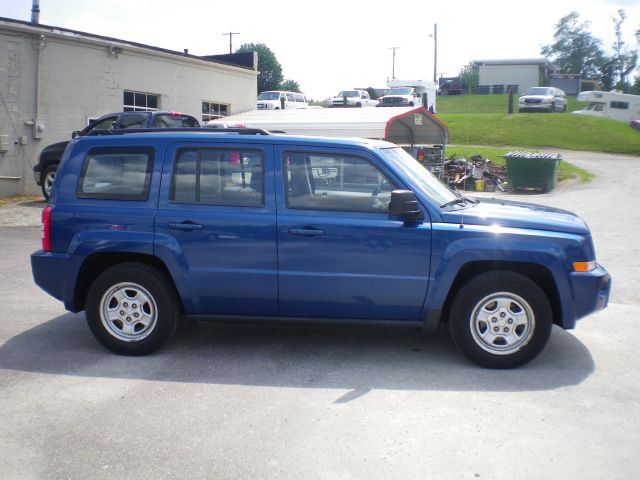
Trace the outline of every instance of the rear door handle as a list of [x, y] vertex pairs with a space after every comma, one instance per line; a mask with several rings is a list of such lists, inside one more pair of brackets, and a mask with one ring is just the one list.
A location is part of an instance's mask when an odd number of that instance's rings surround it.
[[288, 233], [292, 235], [312, 236], [319, 235], [324, 235], [324, 230], [308, 228], [290, 228], [289, 230], [288, 228]]
[[203, 225], [189, 222], [182, 222], [180, 223], [172, 222], [168, 225], [170, 229], [185, 230], [199, 230], [203, 228]]

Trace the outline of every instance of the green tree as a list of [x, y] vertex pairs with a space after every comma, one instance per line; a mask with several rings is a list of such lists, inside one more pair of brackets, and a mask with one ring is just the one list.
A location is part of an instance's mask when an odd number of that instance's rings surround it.
[[[611, 60], [616, 80], [617, 80], [616, 88], [626, 92], [630, 88], [629, 80], [629, 76], [635, 69], [638, 63], [638, 54], [637, 50], [630, 50], [626, 45], [622, 37], [622, 25], [626, 18], [626, 12], [622, 9], [618, 9], [618, 17], [612, 17], [615, 31], [615, 41], [613, 45], [613, 53]], [[637, 37], [640, 32], [636, 32]]]
[[543, 47], [540, 53], [551, 58], [560, 73], [572, 73], [581, 74], [583, 78], [600, 79], [600, 68], [605, 61], [606, 57], [601, 47], [602, 43], [599, 39], [593, 37], [589, 30], [589, 22], [579, 23], [579, 13], [574, 11], [559, 20], [555, 27], [554, 43]]
[[635, 81], [633, 85], [631, 86], [630, 91], [631, 94], [640, 95], [640, 76], [639, 76], [635, 78]]
[[282, 90], [301, 93], [301, 88], [298, 82], [297, 82], [293, 80], [285, 80], [285, 81], [281, 83], [280, 88]]
[[603, 61], [599, 68], [600, 75], [593, 78], [598, 80], [602, 83], [603, 91], [609, 91], [613, 89], [615, 85], [615, 67], [612, 59], [608, 58]]
[[258, 56], [258, 78], [257, 87], [258, 93], [269, 90], [276, 90], [280, 89], [283, 79], [282, 68], [275, 55], [271, 49], [262, 43], [248, 43], [240, 46], [235, 53], [240, 53], [257, 52]]
[[468, 64], [463, 67], [459, 73], [460, 81], [461, 86], [462, 90], [470, 93], [475, 92], [479, 84], [479, 70], [477, 66], [473, 64]]
[[376, 91], [373, 87], [369, 87], [366, 89], [369, 94], [369, 95], [372, 100], [376, 100], [378, 99], [378, 95]]

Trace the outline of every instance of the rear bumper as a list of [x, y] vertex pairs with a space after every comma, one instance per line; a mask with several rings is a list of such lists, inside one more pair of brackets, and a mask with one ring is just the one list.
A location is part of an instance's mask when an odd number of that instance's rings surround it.
[[46, 292], [55, 298], [65, 303], [66, 310], [71, 310], [72, 306], [71, 300], [73, 296], [70, 291], [74, 288], [68, 284], [70, 264], [70, 259], [69, 255], [60, 253], [48, 253], [41, 250], [31, 254], [31, 262], [33, 278], [35, 283]]

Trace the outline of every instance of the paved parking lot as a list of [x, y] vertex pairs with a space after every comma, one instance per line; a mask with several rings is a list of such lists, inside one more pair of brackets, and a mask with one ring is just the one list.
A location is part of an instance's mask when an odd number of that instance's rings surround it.
[[39, 247], [39, 202], [0, 207], [1, 277], [2, 304], [0, 316], [0, 478], [134, 478], [457, 479], [635, 479], [640, 469], [640, 365], [638, 324], [640, 320], [640, 212], [634, 172], [639, 170], [640, 158], [566, 152], [564, 158], [599, 175], [590, 185], [564, 184], [548, 195], [498, 195], [570, 209], [584, 217], [593, 232], [599, 261], [609, 270], [615, 280], [610, 308], [579, 322], [576, 331], [554, 330], [547, 349], [532, 363], [515, 371], [488, 371], [467, 363], [444, 333], [429, 337], [415, 331], [316, 327], [194, 325], [180, 331], [176, 339], [154, 356], [139, 358], [118, 357], [102, 349], [93, 339], [81, 314], [70, 314], [32, 283], [28, 254]]

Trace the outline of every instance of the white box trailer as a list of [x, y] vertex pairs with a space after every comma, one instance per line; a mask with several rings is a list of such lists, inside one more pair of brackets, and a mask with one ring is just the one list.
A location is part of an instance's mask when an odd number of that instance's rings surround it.
[[438, 88], [438, 86], [432, 81], [420, 79], [415, 80], [411, 80], [389, 79], [387, 82], [387, 88], [411, 87], [415, 89], [422, 105], [425, 94], [427, 98], [427, 102], [424, 106], [431, 112], [437, 112], [436, 105], [436, 99]]
[[214, 126], [244, 126], [250, 128], [260, 128], [273, 131], [281, 131], [294, 134], [341, 137], [359, 137], [384, 140], [401, 145], [413, 146], [425, 144], [445, 146], [449, 141], [449, 134], [447, 126], [424, 107], [413, 108], [399, 107], [380, 109], [312, 109], [265, 111], [255, 110], [210, 121], [207, 125]]
[[449, 142], [449, 132], [447, 126], [425, 108], [388, 107], [388, 108], [352, 109], [314, 109], [263, 111], [251, 111], [210, 121], [206, 126], [260, 128], [274, 132], [285, 132], [291, 134], [337, 137], [358, 137], [385, 140], [402, 146], [433, 173], [440, 176], [443, 172], [444, 148]]
[[640, 95], [625, 94], [618, 92], [586, 91], [580, 93], [576, 100], [580, 102], [590, 102], [585, 109], [572, 112], [576, 114], [588, 115], [609, 118], [620, 121], [629, 122], [633, 120], [640, 119]]

